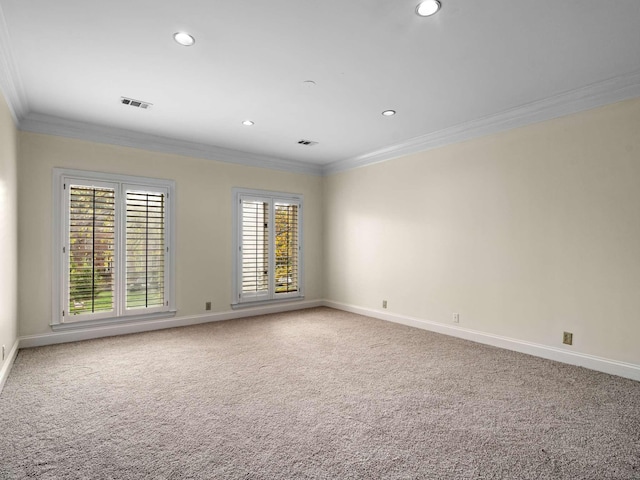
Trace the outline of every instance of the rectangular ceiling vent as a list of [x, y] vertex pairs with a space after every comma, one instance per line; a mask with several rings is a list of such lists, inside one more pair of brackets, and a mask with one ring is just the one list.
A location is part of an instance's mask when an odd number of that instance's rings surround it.
[[318, 142], [307, 140], [302, 139], [297, 142], [298, 144], [308, 146], [313, 146], [318, 144]]
[[127, 105], [138, 108], [145, 109], [149, 109], [153, 104], [146, 102], [129, 98], [127, 97], [121, 97], [121, 103], [125, 105]]

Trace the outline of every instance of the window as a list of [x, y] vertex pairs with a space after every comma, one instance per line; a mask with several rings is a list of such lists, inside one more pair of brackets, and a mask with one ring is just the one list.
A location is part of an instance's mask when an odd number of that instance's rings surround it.
[[236, 263], [234, 274], [234, 304], [269, 301], [302, 297], [302, 215], [302, 196], [290, 194], [241, 189], [234, 189], [234, 220]]
[[172, 207], [171, 201], [174, 185], [172, 181], [69, 170], [54, 169], [55, 246], [53, 326], [91, 324], [171, 315], [175, 311], [173, 290]]

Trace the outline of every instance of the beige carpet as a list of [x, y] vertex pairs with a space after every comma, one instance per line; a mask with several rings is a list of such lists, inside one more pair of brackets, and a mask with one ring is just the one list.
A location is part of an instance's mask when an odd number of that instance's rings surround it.
[[640, 383], [625, 379], [326, 308], [310, 310], [20, 351], [0, 399], [0, 479], [29, 478], [56, 479], [293, 479], [640, 479]]

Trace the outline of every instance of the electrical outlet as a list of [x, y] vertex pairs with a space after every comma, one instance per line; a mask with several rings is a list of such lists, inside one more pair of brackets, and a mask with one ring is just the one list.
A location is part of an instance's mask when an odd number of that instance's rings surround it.
[[212, 303], [213, 302], [210, 301], [206, 302], [205, 306], [205, 310], [210, 311], [211, 309]]
[[569, 332], [564, 332], [563, 335], [563, 344], [572, 345], [572, 338], [573, 334]]
[[460, 319], [460, 317], [459, 313], [453, 313], [453, 323], [459, 323]]
[[383, 300], [382, 303], [382, 308], [385, 309], [387, 308], [387, 300]]

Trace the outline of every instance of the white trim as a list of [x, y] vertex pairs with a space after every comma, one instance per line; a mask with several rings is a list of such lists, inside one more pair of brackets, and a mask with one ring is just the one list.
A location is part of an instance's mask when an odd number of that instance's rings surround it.
[[19, 340], [19, 348], [27, 348], [86, 340], [106, 337], [166, 329], [242, 318], [318, 307], [324, 305], [322, 300], [300, 302], [263, 306], [258, 308], [244, 309], [240, 311], [230, 311], [181, 317], [140, 322], [130, 322], [125, 324], [97, 326], [92, 328], [79, 329], [35, 335], [21, 336]]
[[173, 310], [168, 311], [135, 315], [124, 315], [116, 317], [110, 317], [75, 321], [66, 323], [49, 324], [53, 332], [83, 329], [119, 324], [136, 322], [151, 321], [175, 317], [177, 311]]
[[0, 370], [0, 395], [8, 378], [17, 354], [20, 347], [19, 343], [19, 339], [16, 339], [13, 345]]
[[[279, 158], [136, 132], [34, 113], [25, 114], [28, 110], [28, 105], [16, 72], [11, 60], [4, 56], [0, 47], [0, 68], [0, 85], [5, 91], [8, 103], [20, 130], [59, 136], [153, 151], [296, 173], [325, 176], [369, 165], [471, 139], [489, 135], [591, 109], [640, 96], [640, 70], [601, 81], [523, 105], [426, 134], [367, 153], [323, 165]], [[5, 42], [0, 23], [0, 46]]]
[[236, 310], [259, 307], [276, 304], [283, 303], [287, 303], [298, 302], [304, 300], [304, 296], [300, 296], [296, 297], [292, 297], [276, 298], [271, 300], [255, 301], [251, 301], [233, 304], [231, 304], [231, 309]]
[[640, 71], [635, 71], [564, 92], [553, 96], [433, 132], [371, 152], [322, 165], [245, 152], [204, 144], [179, 140], [50, 116], [30, 112], [29, 104], [12, 51], [8, 30], [3, 12], [0, 5], [0, 86], [15, 122], [20, 130], [41, 133], [148, 150], [283, 171], [313, 175], [328, 175], [475, 138], [583, 111], [635, 97], [640, 97]]
[[632, 364], [549, 346], [473, 330], [458, 326], [444, 324], [418, 318], [384, 312], [376, 310], [326, 300], [322, 303], [328, 307], [422, 329], [459, 338], [556, 361], [563, 363], [579, 366], [598, 371], [640, 381], [640, 365]]
[[535, 123], [553, 119], [640, 96], [640, 70], [629, 74], [616, 77], [565, 92], [560, 94], [456, 125], [439, 131], [432, 132], [365, 154], [330, 163], [323, 167], [324, 176], [369, 165], [471, 139], [505, 131]]
[[47, 115], [30, 113], [23, 117], [19, 124], [20, 130], [25, 131], [78, 139], [98, 143], [116, 145], [163, 153], [180, 155], [242, 165], [318, 176], [322, 174], [322, 167], [316, 164], [290, 160], [203, 144], [164, 137], [122, 129], [75, 121]]
[[327, 300], [313, 300], [309, 301], [268, 305], [255, 308], [209, 314], [195, 315], [176, 318], [96, 327], [87, 329], [23, 336], [17, 340], [0, 372], [0, 390], [6, 379], [19, 348], [28, 348], [157, 330], [250, 317], [261, 315], [312, 308], [323, 306], [409, 326], [531, 355], [640, 381], [640, 365], [632, 364], [562, 349], [472, 330], [457, 326], [443, 324], [426, 320], [369, 309]]
[[0, 90], [4, 95], [16, 126], [18, 126], [21, 120], [29, 109], [27, 99], [16, 64], [15, 59], [12, 54], [11, 42], [9, 36], [8, 29], [2, 7], [0, 4]]

